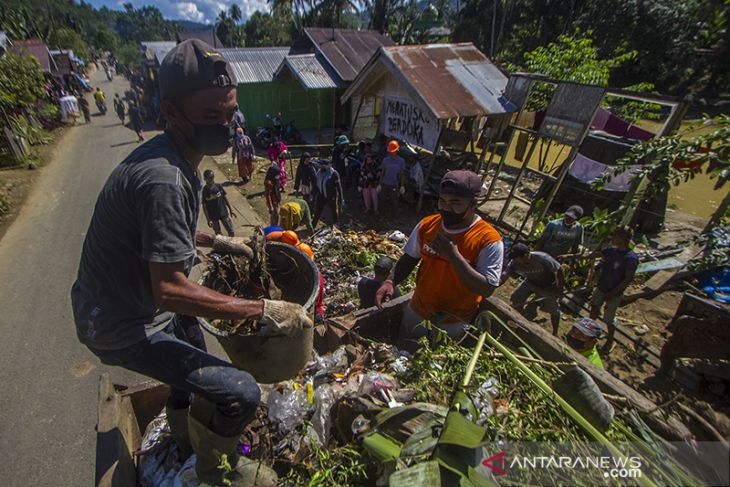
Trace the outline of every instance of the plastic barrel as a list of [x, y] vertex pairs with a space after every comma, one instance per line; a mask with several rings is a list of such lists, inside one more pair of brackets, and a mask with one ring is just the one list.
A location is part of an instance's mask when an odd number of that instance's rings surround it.
[[[290, 336], [261, 337], [254, 335], [236, 335], [218, 329], [201, 319], [203, 327], [215, 336], [235, 366], [250, 373], [260, 383], [273, 383], [289, 379], [297, 375], [312, 358], [313, 342], [313, 328], [304, 329]], [[305, 253], [290, 245], [277, 242], [267, 242], [265, 248], [269, 263], [269, 270], [275, 284], [282, 292], [282, 300], [301, 304], [311, 315], [314, 302], [319, 289], [319, 273], [314, 263]]]

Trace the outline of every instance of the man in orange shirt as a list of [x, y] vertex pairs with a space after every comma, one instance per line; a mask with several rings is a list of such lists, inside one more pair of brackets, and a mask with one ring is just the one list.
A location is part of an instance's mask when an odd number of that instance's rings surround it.
[[427, 320], [455, 339], [460, 338], [477, 311], [483, 298], [490, 296], [499, 284], [503, 258], [503, 245], [501, 236], [495, 229], [475, 213], [478, 197], [483, 195], [481, 181], [477, 174], [465, 170], [449, 171], [441, 180], [438, 204], [439, 213], [425, 217], [412, 231], [402, 257], [398, 260], [391, 279], [384, 281], [376, 295], [376, 304], [380, 307], [385, 298], [392, 296], [394, 287], [403, 282], [420, 262], [413, 298], [405, 309], [400, 329], [399, 348], [413, 352], [418, 346], [418, 339], [431, 334], [423, 322]]

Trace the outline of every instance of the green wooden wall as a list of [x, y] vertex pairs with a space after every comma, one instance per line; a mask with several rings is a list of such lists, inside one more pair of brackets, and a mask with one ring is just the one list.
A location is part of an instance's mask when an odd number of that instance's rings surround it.
[[239, 105], [246, 118], [246, 123], [250, 133], [254, 134], [257, 126], [270, 126], [271, 122], [266, 118], [266, 114], [275, 114], [280, 112], [284, 123], [294, 120], [296, 127], [301, 130], [332, 129], [335, 98], [335, 89], [311, 90], [305, 90], [297, 81], [275, 81], [268, 83], [260, 83], [238, 84], [237, 89], [237, 97]]

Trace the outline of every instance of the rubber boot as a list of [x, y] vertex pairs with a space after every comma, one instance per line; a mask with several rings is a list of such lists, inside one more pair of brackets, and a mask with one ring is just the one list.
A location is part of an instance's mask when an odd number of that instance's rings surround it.
[[171, 435], [173, 439], [177, 444], [180, 457], [183, 463], [193, 453], [188, 430], [188, 422], [189, 408], [176, 409], [171, 407], [168, 402], [165, 407], [167, 420], [171, 431]]
[[275, 472], [264, 464], [245, 458], [241, 458], [235, 450], [239, 441], [239, 436], [227, 437], [221, 436], [210, 430], [207, 426], [215, 408], [213, 404], [197, 397], [192, 406], [188, 421], [188, 426], [192, 448], [197, 456], [196, 469], [198, 480], [200, 486], [258, 487], [273, 487], [277, 485], [278, 478]]

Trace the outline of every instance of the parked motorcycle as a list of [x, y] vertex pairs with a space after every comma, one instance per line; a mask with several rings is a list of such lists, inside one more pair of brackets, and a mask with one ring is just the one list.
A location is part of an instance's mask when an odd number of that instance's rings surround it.
[[287, 144], [302, 144], [304, 141], [302, 135], [296, 127], [293, 120], [287, 123], [285, 127], [282, 121], [281, 113], [273, 116], [268, 114], [265, 116], [272, 122], [272, 126], [261, 126], [257, 127], [255, 135], [255, 143], [260, 147], [266, 149], [275, 137], [281, 139]]

